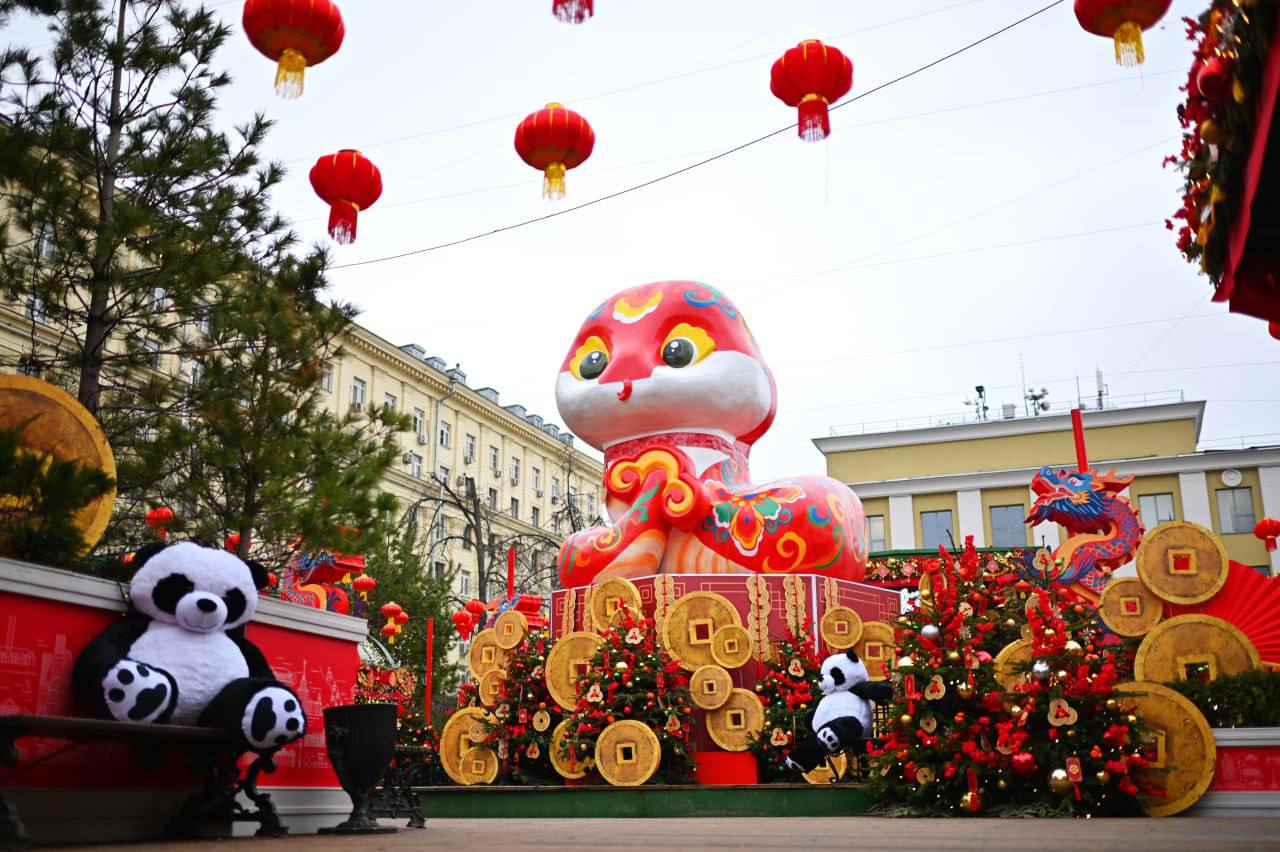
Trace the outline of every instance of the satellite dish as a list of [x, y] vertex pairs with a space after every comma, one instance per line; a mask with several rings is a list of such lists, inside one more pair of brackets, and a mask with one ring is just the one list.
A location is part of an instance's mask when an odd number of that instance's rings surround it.
[[1046, 400], [1039, 402], [1040, 409], [1047, 412], [1050, 408], [1050, 403]]

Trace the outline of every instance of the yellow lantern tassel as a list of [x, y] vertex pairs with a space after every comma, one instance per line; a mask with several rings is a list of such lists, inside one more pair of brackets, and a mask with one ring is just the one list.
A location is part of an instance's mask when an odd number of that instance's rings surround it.
[[275, 90], [278, 95], [287, 99], [295, 99], [303, 94], [303, 88], [304, 72], [307, 64], [304, 55], [292, 48], [286, 48], [280, 56], [275, 81]]
[[543, 191], [543, 198], [551, 200], [558, 200], [564, 198], [565, 188], [565, 179], [566, 169], [564, 164], [557, 162], [547, 166], [544, 171], [545, 177]]
[[1122, 66], [1129, 67], [1142, 64], [1145, 58], [1142, 40], [1142, 29], [1136, 22], [1125, 22], [1118, 27], [1114, 34], [1115, 55], [1117, 63]]

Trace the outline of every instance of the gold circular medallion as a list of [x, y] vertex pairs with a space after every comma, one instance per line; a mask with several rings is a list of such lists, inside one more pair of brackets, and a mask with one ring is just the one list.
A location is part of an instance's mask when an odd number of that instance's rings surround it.
[[894, 637], [894, 628], [888, 623], [877, 621], [862, 622], [861, 636], [854, 646], [855, 652], [864, 663], [868, 673], [868, 680], [879, 681], [886, 679], [885, 666], [891, 673], [896, 667], [897, 649]]
[[502, 686], [507, 678], [507, 672], [502, 669], [493, 669], [480, 678], [478, 685], [478, 692], [481, 702], [488, 707], [493, 707], [502, 696]]
[[1138, 576], [1146, 586], [1163, 600], [1176, 604], [1188, 605], [1203, 602], [1219, 592], [1228, 578], [1229, 561], [1221, 539], [1208, 530], [1194, 523], [1183, 521], [1173, 521], [1161, 525], [1146, 533], [1137, 552], [1135, 563]]
[[473, 676], [478, 682], [488, 673], [506, 667], [508, 652], [497, 643], [497, 637], [494, 628], [488, 628], [476, 634], [472, 640], [468, 655], [469, 666]]
[[552, 717], [548, 711], [544, 709], [540, 709], [534, 713], [532, 720], [532, 724], [536, 732], [545, 732], [550, 726]]
[[496, 779], [500, 766], [499, 756], [490, 748], [473, 748], [461, 757], [460, 764], [460, 771], [466, 785], [483, 784], [490, 784]]
[[602, 632], [615, 623], [619, 612], [625, 608], [637, 619], [643, 617], [641, 595], [638, 589], [630, 580], [620, 577], [604, 580], [592, 590], [589, 602], [591, 618], [596, 630]]
[[1213, 779], [1216, 762], [1216, 744], [1207, 720], [1190, 700], [1169, 688], [1150, 682], [1131, 682], [1115, 687], [1123, 700], [1152, 732], [1151, 744], [1157, 751], [1152, 769], [1135, 771], [1135, 777], [1145, 776], [1148, 783], [1165, 791], [1164, 797], [1150, 800], [1147, 805], [1150, 816], [1166, 816], [1181, 812], [1199, 800]]
[[727, 599], [715, 592], [693, 592], [685, 595], [672, 605], [663, 621], [661, 630], [663, 646], [674, 656], [681, 667], [689, 671], [716, 662], [713, 653], [713, 638], [719, 629], [728, 625], [741, 626], [741, 620], [737, 611]]
[[1099, 613], [1105, 625], [1118, 635], [1130, 637], [1143, 636], [1163, 618], [1163, 602], [1136, 577], [1124, 577], [1111, 580], [1102, 593], [1099, 606]]
[[528, 633], [528, 623], [524, 614], [514, 609], [508, 609], [499, 616], [494, 625], [495, 639], [499, 647], [508, 650], [516, 648]]
[[733, 688], [731, 675], [725, 669], [717, 665], [706, 665], [695, 670], [690, 678], [689, 687], [691, 698], [695, 705], [705, 710], [714, 710], [724, 705], [729, 699]]
[[741, 625], [726, 625], [718, 628], [713, 636], [711, 652], [715, 662], [727, 669], [737, 669], [750, 660], [755, 651], [755, 644], [749, 632]]
[[585, 631], [579, 631], [564, 635], [555, 643], [547, 657], [546, 668], [546, 680], [549, 692], [554, 700], [566, 710], [575, 710], [578, 693], [578, 680], [589, 670], [591, 662], [602, 640], [597, 633]]
[[727, 751], [744, 751], [749, 749], [752, 738], [762, 730], [764, 725], [764, 707], [759, 697], [752, 691], [740, 688], [733, 688], [728, 699], [720, 708], [706, 712], [707, 730], [715, 743]]
[[439, 746], [439, 755], [442, 767], [448, 776], [456, 783], [464, 785], [480, 783], [488, 772], [489, 760], [484, 755], [492, 759], [494, 778], [497, 770], [497, 759], [492, 750], [474, 745], [488, 735], [482, 720], [496, 721], [484, 708], [468, 707], [456, 711], [446, 723], [441, 732]]
[[1023, 682], [1027, 674], [1018, 670], [1019, 666], [1023, 665], [1032, 659], [1033, 643], [1031, 639], [1019, 639], [1010, 643], [1000, 650], [994, 659], [995, 677], [1006, 692], [1011, 692], [1018, 684]]
[[1212, 680], [1224, 676], [1262, 668], [1260, 656], [1252, 642], [1235, 626], [1219, 618], [1198, 614], [1188, 614], [1170, 618], [1156, 625], [1145, 637], [1137, 650], [1134, 662], [1134, 675], [1137, 680], [1163, 683], [1187, 679], [1205, 678]]
[[648, 780], [658, 768], [661, 756], [661, 748], [657, 736], [647, 725], [635, 720], [620, 720], [608, 725], [598, 736], [594, 754], [596, 767], [606, 782], [614, 786], [638, 786]]
[[553, 730], [549, 747], [549, 759], [552, 766], [558, 774], [567, 779], [576, 779], [584, 777], [589, 769], [584, 758], [578, 758], [571, 761], [567, 752], [566, 739], [570, 718], [565, 718]]
[[836, 650], [846, 650], [857, 644], [863, 632], [862, 619], [853, 609], [843, 606], [834, 606], [827, 609], [820, 620], [820, 637], [827, 646]]
[[[21, 448], [58, 461], [73, 461], [101, 471], [114, 479], [117, 473], [113, 454], [100, 425], [84, 406], [60, 388], [35, 378], [16, 374], [0, 374], [0, 426], [12, 429], [30, 421], [20, 436]], [[85, 544], [82, 554], [89, 552], [101, 537], [110, 519], [117, 493], [112, 489], [77, 512], [73, 520]], [[7, 555], [7, 542], [0, 538], [0, 555]]]
[[806, 782], [812, 785], [822, 785], [833, 784], [843, 777], [846, 771], [848, 762], [846, 754], [842, 752], [835, 755], [830, 756], [821, 764], [802, 776]]

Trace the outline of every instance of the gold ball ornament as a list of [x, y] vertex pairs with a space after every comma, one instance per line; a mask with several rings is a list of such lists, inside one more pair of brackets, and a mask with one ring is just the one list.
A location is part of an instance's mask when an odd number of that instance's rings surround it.
[[909, 656], [903, 656], [898, 660], [897, 667], [900, 669], [906, 669], [914, 667], [914, 660]]
[[1208, 144], [1219, 145], [1226, 139], [1226, 135], [1219, 124], [1211, 118], [1201, 122], [1199, 126], [1199, 134], [1202, 140]]
[[1065, 769], [1058, 768], [1053, 770], [1050, 774], [1048, 783], [1051, 790], [1058, 795], [1065, 795], [1071, 791], [1072, 785], [1067, 772]]
[[996, 783], [997, 790], [1005, 791], [1008, 787], [1008, 782], [1003, 778], [999, 778]]
[[956, 686], [957, 695], [963, 699], [968, 699], [972, 697], [975, 691], [974, 687], [966, 682], [962, 682]]
[[913, 720], [912, 714], [906, 713], [900, 716], [899, 720], [902, 725], [910, 725]]
[[962, 796], [960, 802], [962, 809], [970, 813], [977, 813], [981, 808], [981, 799], [979, 794], [973, 791], [967, 791]]
[[1095, 777], [1099, 784], [1104, 784], [1104, 785], [1109, 783], [1111, 779], [1110, 773], [1105, 770], [1101, 770], [1096, 773]]
[[952, 650], [947, 653], [946, 657], [949, 662], [959, 662], [961, 658], [961, 654], [957, 650]]
[[1083, 646], [1075, 640], [1068, 640], [1064, 646], [1064, 651], [1069, 654], [1076, 656], [1083, 654]]

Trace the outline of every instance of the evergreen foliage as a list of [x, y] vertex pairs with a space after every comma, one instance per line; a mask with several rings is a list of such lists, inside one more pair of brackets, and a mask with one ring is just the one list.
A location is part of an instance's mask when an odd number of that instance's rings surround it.
[[757, 756], [764, 781], [795, 781], [797, 775], [784, 764], [786, 755], [797, 742], [811, 735], [813, 712], [822, 695], [819, 685], [822, 661], [814, 649], [814, 639], [810, 625], [807, 621], [799, 637], [788, 631], [786, 638], [774, 640], [766, 662], [761, 665], [756, 691], [764, 705], [765, 714], [763, 730], [752, 741], [752, 750]]
[[496, 751], [502, 763], [501, 776], [516, 784], [528, 785], [560, 783], [561, 779], [551, 765], [551, 739], [553, 731], [563, 718], [564, 711], [550, 695], [545, 678], [546, 655], [552, 643], [550, 638], [544, 631], [536, 631], [529, 634], [509, 655], [506, 666], [507, 678], [503, 681], [492, 719], [486, 719], [485, 724], [490, 733], [489, 743]]
[[1195, 679], [1172, 682], [1167, 686], [1187, 696], [1201, 711], [1212, 728], [1263, 727], [1280, 726], [1280, 673], [1265, 669], [1233, 675], [1223, 675], [1208, 683]]

